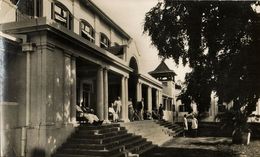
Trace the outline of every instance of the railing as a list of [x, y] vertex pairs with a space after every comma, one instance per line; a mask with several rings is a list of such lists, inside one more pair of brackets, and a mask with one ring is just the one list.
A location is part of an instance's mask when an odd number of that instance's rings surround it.
[[17, 9], [16, 12], [16, 21], [27, 21], [34, 18], [33, 16], [28, 15], [21, 12]]

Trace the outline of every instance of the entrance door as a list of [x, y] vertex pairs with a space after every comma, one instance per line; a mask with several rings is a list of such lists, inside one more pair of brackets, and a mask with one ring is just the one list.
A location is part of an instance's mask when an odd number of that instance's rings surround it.
[[90, 102], [91, 95], [90, 97], [92, 89], [92, 85], [87, 83], [83, 83], [82, 86], [82, 105], [86, 107], [90, 107], [90, 104], [91, 100]]

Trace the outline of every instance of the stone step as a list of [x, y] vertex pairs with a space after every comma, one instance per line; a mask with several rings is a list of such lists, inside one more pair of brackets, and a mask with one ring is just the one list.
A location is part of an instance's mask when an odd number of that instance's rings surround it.
[[153, 120], [145, 120], [143, 121], [138, 121], [126, 123], [122, 123], [119, 125], [126, 127], [129, 133], [132, 133], [136, 135], [140, 135], [142, 136], [148, 140], [153, 142], [154, 144], [161, 145], [171, 139], [172, 139], [172, 137], [171, 135], [170, 137], [168, 132], [172, 132], [171, 130], [158, 124]]
[[159, 122], [160, 125], [167, 127], [168, 126], [172, 126], [174, 124], [171, 123]]
[[175, 125], [172, 125], [167, 127], [167, 128], [174, 130], [176, 129], [183, 128], [183, 127]]
[[71, 148], [66, 148], [58, 151], [57, 153], [60, 154], [73, 154], [77, 155], [78, 154], [83, 155], [87, 155], [102, 156], [106, 156], [116, 154], [124, 151], [124, 147], [122, 146], [118, 146], [113, 148], [112, 148], [108, 150], [93, 150], [87, 149]]
[[131, 136], [131, 134], [127, 134], [123, 133], [125, 134], [120, 134], [112, 137], [108, 137], [101, 139], [87, 139], [77, 138], [73, 138], [69, 139], [69, 141], [67, 142], [76, 143], [92, 144], [104, 144], [118, 140], [121, 138], [125, 138]]
[[125, 127], [120, 127], [119, 124], [110, 124], [112, 125], [96, 126], [82, 125], [78, 127], [76, 132], [59, 148], [58, 148], [56, 152], [52, 157], [98, 157], [110, 156], [115, 157], [125, 156], [127, 152], [136, 153], [141, 153], [146, 150], [152, 146], [152, 142], [149, 142], [145, 139], [140, 136], [135, 135], [128, 133]]
[[159, 146], [155, 145], [152, 144], [148, 146], [139, 151], [138, 154], [141, 155], [150, 150], [155, 149]]
[[113, 124], [104, 124], [96, 126], [94, 125], [89, 124], [87, 125], [81, 125], [77, 128], [79, 129], [92, 130], [98, 130], [110, 128], [116, 127], [120, 127], [120, 124], [115, 123]]
[[177, 124], [171, 123], [172, 122], [162, 121], [157, 121], [158, 125], [159, 123], [160, 125], [172, 130], [174, 132], [170, 134], [173, 136], [177, 136], [183, 132], [183, 127]]
[[[65, 154], [60, 153], [52, 155], [52, 157], [101, 157], [103, 156], [88, 155], [73, 154]], [[110, 157], [125, 157], [125, 152], [121, 152], [116, 154], [110, 155], [108, 156]]]
[[80, 134], [88, 134], [92, 135], [99, 134], [109, 133], [110, 132], [122, 130], [127, 130], [123, 127], [113, 127], [109, 128], [95, 129], [88, 130], [83, 128], [83, 129], [78, 128], [75, 133]]
[[152, 147], [152, 142], [143, 142], [139, 144], [128, 149], [127, 150], [134, 154], [139, 154], [143, 152], [148, 150], [148, 147], [149, 149], [151, 145]]
[[119, 139], [119, 140], [104, 144], [90, 144], [84, 143], [86, 144], [80, 143], [67, 143], [63, 144], [62, 148], [77, 148], [97, 150], [102, 149], [100, 150], [106, 149], [110, 149], [119, 145], [122, 145], [127, 143], [138, 139], [142, 139], [141, 136], [128, 136], [130, 137]]
[[112, 137], [123, 134], [126, 134], [127, 132], [127, 130], [121, 130], [117, 131], [114, 131], [101, 134], [93, 134], [95, 135], [91, 134], [81, 134], [83, 133], [79, 134], [75, 133], [72, 137], [73, 138], [90, 139], [101, 139], [105, 138]]
[[135, 140], [131, 141], [127, 143], [125, 143], [125, 149], [131, 149], [131, 148], [139, 145], [143, 143], [146, 143], [147, 142], [146, 139], [142, 138], [138, 138]]

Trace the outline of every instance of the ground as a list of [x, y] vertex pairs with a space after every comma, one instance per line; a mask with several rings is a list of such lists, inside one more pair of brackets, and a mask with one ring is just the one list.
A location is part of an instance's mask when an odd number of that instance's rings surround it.
[[219, 137], [198, 137], [194, 138], [174, 137], [172, 140], [166, 143], [162, 146], [147, 153], [143, 155], [145, 156], [154, 157], [260, 157], [260, 140], [252, 140], [250, 144], [251, 145], [245, 146], [247, 145], [233, 145], [231, 142], [231, 138]]

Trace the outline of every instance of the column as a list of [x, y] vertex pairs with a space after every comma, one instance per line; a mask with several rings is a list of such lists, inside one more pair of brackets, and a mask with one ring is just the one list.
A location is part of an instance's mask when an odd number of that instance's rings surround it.
[[126, 105], [125, 100], [125, 78], [126, 77], [122, 76], [121, 81], [121, 101], [122, 105], [120, 118], [121, 120], [125, 120], [125, 112], [126, 110], [125, 109]]
[[148, 111], [151, 112], [152, 110], [152, 90], [150, 86], [148, 86], [147, 93], [148, 102], [147, 103], [148, 107]]
[[[21, 135], [21, 155], [24, 156], [25, 156], [26, 150], [26, 143], [28, 142], [27, 137], [27, 127], [31, 125], [31, 114], [30, 116], [31, 108], [31, 100], [30, 102], [31, 96], [31, 53], [33, 52], [33, 48], [31, 44], [27, 43], [28, 44], [24, 44], [23, 43], [22, 48], [27, 50], [26, 51], [22, 51], [26, 54], [26, 101], [25, 120], [25, 124], [22, 128]], [[3, 133], [1, 135], [1, 147], [4, 148], [5, 148], [2, 141], [6, 140], [4, 138], [6, 135], [3, 130]], [[2, 105], [1, 104], [0, 113], [1, 111], [0, 117], [4, 116], [3, 109]], [[0, 156], [2, 156], [2, 152], [0, 152], [1, 153]], [[0, 128], [1, 130], [2, 132], [2, 128]], [[2, 121], [0, 122], [1, 124], [2, 122]]]
[[159, 98], [158, 109], [159, 107], [159, 105], [162, 104], [162, 91], [159, 90], [158, 92]]
[[65, 54], [64, 57], [64, 98], [63, 115], [63, 123], [66, 124], [70, 121], [71, 104], [71, 73], [71, 56], [69, 54]]
[[97, 99], [96, 103], [97, 103], [96, 109], [97, 111], [97, 115], [100, 120], [103, 120], [104, 119], [103, 114], [104, 112], [103, 109], [104, 111], [103, 106], [104, 102], [103, 97], [104, 99], [103, 95], [104, 91], [102, 90], [104, 89], [103, 82], [104, 84], [103, 79], [103, 68], [101, 67], [99, 67], [97, 71], [97, 80], [96, 85], [97, 83]]
[[259, 115], [260, 115], [260, 99], [259, 97], [256, 107], [256, 114]]
[[26, 55], [26, 111], [25, 115], [26, 113], [25, 126], [31, 125], [30, 124], [30, 108], [31, 104], [30, 102], [31, 96], [30, 98], [31, 90], [31, 76], [30, 78], [31, 74], [31, 53], [33, 52], [33, 48], [32, 44], [28, 43], [25, 43], [22, 45], [23, 51]]
[[128, 99], [129, 99], [128, 96], [128, 79], [129, 78], [125, 77], [125, 100], [126, 104], [125, 113], [125, 122], [129, 122], [130, 120], [129, 121], [128, 108], [128, 104], [129, 106]]
[[157, 88], [156, 93], [156, 108], [158, 109], [160, 103], [159, 100], [159, 90]]
[[139, 94], [141, 94], [139, 96], [140, 100], [138, 101], [141, 101], [143, 97], [142, 94], [142, 83], [140, 83], [139, 86], [139, 92], [140, 90]]
[[139, 82], [137, 82], [136, 87], [136, 99], [137, 103], [139, 100], [139, 91], [140, 93], [139, 88]]
[[103, 93], [104, 97], [104, 121], [107, 122], [108, 122], [108, 72], [106, 68], [104, 68], [103, 72], [104, 80], [103, 78], [104, 91], [104, 95]]
[[73, 57], [71, 59], [71, 114], [70, 112], [71, 117], [71, 121], [72, 123], [76, 123], [76, 59], [77, 58]]
[[142, 85], [139, 81], [137, 84], [137, 101], [141, 101], [142, 97]]

